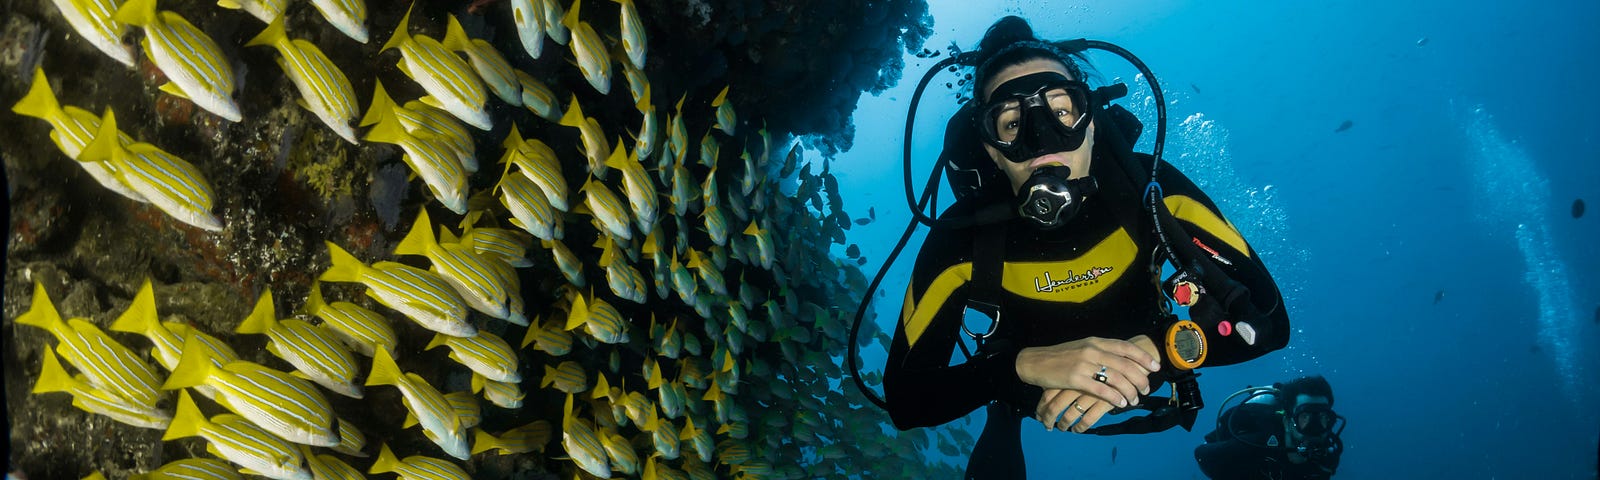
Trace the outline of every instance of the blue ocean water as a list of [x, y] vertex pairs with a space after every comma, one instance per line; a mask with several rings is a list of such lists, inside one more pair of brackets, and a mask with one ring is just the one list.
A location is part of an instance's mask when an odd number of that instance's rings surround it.
[[[1288, 348], [1243, 365], [1203, 370], [1202, 389], [1209, 404], [1193, 433], [1176, 430], [1146, 436], [1094, 437], [1047, 431], [1035, 422], [1024, 423], [1026, 454], [1032, 478], [1202, 478], [1191, 454], [1231, 391], [1321, 373], [1335, 386], [1337, 410], [1349, 420], [1339, 478], [1595, 478], [1600, 390], [1590, 379], [1600, 372], [1600, 326], [1595, 319], [1600, 293], [1600, 217], [1569, 215], [1573, 200], [1600, 201], [1600, 91], [1589, 86], [1600, 68], [1600, 2], [1552, 2], [1535, 8], [1515, 2], [1183, 2], [1179, 1], [1051, 2], [933, 2], [934, 33], [925, 46], [972, 48], [991, 22], [1009, 13], [1026, 17], [1043, 38], [1095, 38], [1126, 46], [1149, 65], [1166, 91], [1170, 126], [1165, 157], [1202, 185], [1263, 256], [1286, 295], [1295, 335]], [[874, 206], [878, 221], [849, 232], [875, 271], [910, 218], [899, 185], [903, 123], [916, 80], [935, 60], [908, 56], [901, 85], [876, 97], [864, 97], [855, 115], [857, 142], [836, 164], [846, 203], [857, 218]], [[937, 157], [944, 123], [955, 110], [952, 73], [938, 76], [922, 100], [913, 148], [918, 188]], [[892, 332], [920, 234], [888, 275], [875, 305], [879, 327]], [[1136, 88], [1123, 103], [1151, 122], [1150, 98], [1131, 66], [1107, 54], [1090, 57], [1102, 81], [1124, 81]], [[881, 370], [885, 353], [875, 346], [862, 352], [866, 369]], [[980, 412], [951, 426], [979, 431]], [[1140, 151], [1148, 151], [1154, 128], [1149, 124]]]

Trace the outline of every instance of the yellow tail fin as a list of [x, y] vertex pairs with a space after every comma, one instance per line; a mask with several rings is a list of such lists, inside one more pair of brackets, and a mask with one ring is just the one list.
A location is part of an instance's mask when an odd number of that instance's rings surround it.
[[379, 347], [374, 353], [372, 371], [364, 386], [385, 385], [398, 386], [403, 374], [387, 350]]
[[321, 275], [317, 280], [335, 282], [359, 282], [364, 276], [368, 267], [348, 252], [329, 241], [324, 241], [330, 252], [331, 262], [330, 268]]
[[328, 307], [320, 291], [320, 281], [314, 281], [304, 308], [307, 314], [316, 315]]
[[393, 472], [399, 464], [398, 460], [386, 444], [380, 444], [380, 452], [378, 458], [368, 472], [373, 474]]
[[181, 391], [175, 415], [161, 440], [165, 441], [199, 435], [203, 428], [209, 423], [186, 391]]
[[437, 240], [433, 232], [433, 226], [425, 209], [419, 212], [411, 229], [393, 250], [395, 255], [425, 255], [428, 250], [437, 246]]
[[574, 299], [569, 309], [568, 318], [564, 329], [570, 331], [582, 325], [588, 320], [589, 314], [587, 305], [582, 295], [574, 295]]
[[110, 327], [112, 331], [141, 334], [151, 338], [153, 329], [164, 328], [160, 324], [156, 310], [151, 281], [147, 277], [127, 310], [113, 322]]
[[292, 47], [285, 32], [284, 21], [285, 16], [280, 15], [261, 32], [246, 43], [245, 46], [272, 46], [282, 51]]
[[383, 46], [380, 50], [381, 53], [392, 48], [397, 48], [410, 41], [410, 37], [408, 33], [408, 26], [409, 16], [415, 6], [414, 2], [408, 9], [400, 22], [396, 27], [391, 37]]
[[204, 384], [206, 379], [211, 376], [214, 367], [209, 351], [196, 334], [191, 333], [185, 338], [179, 362], [173, 369], [171, 374], [161, 388], [167, 390], [185, 388]]
[[46, 345], [43, 356], [40, 377], [32, 391], [34, 394], [54, 392], [73, 392], [77, 382], [68, 374], [60, 363], [53, 349]]
[[119, 22], [139, 26], [148, 26], [158, 22], [156, 0], [127, 0], [113, 15], [113, 19]]
[[475, 455], [482, 452], [496, 448], [500, 448], [501, 441], [480, 428], [475, 430], [475, 435], [474, 442], [470, 453]]
[[276, 317], [273, 297], [269, 286], [260, 296], [252, 312], [240, 324], [234, 332], [242, 334], [263, 334], [277, 326], [278, 321]]
[[377, 124], [386, 116], [392, 116], [392, 109], [396, 106], [393, 100], [387, 93], [380, 81], [375, 80], [375, 90], [373, 98], [366, 113], [359, 123], [359, 126], [367, 126]]
[[16, 104], [12, 106], [12, 111], [20, 115], [30, 116], [48, 121], [61, 117], [62, 113], [59, 103], [50, 86], [42, 67], [35, 67], [32, 83], [26, 95]]
[[448, 339], [446, 335], [436, 333], [430, 342], [425, 348], [425, 350], [431, 350], [437, 347], [447, 345]]
[[559, 121], [560, 125], [577, 128], [582, 128], [585, 122], [585, 117], [575, 94], [574, 94], [568, 108]]
[[[392, 114], [385, 115], [380, 114], [375, 126], [366, 134], [365, 140], [375, 142], [398, 144], [408, 135], [396, 116]], [[369, 116], [371, 111], [369, 107]]]
[[15, 319], [17, 323], [45, 329], [58, 337], [70, 332], [70, 329], [60, 316], [41, 283], [36, 281], [31, 309]]
[[470, 40], [465, 33], [463, 28], [457, 19], [454, 14], [448, 14], [447, 32], [441, 44], [448, 50], [458, 52], [466, 52], [471, 45]]

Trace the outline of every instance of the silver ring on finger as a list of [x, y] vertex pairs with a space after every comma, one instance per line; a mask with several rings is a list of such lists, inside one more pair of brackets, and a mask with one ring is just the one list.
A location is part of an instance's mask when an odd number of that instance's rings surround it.
[[1101, 383], [1105, 383], [1108, 381], [1108, 377], [1106, 374], [1109, 368], [1103, 365], [1098, 369], [1100, 370], [1093, 375], [1094, 380]]

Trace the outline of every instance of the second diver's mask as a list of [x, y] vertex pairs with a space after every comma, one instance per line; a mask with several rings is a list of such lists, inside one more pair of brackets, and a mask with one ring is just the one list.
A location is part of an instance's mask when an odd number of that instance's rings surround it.
[[1296, 452], [1314, 460], [1336, 455], [1342, 450], [1342, 442], [1340, 438], [1343, 428], [1343, 417], [1334, 412], [1330, 404], [1323, 403], [1312, 403], [1295, 406], [1289, 418], [1292, 427], [1298, 431], [1300, 438], [1293, 447]]

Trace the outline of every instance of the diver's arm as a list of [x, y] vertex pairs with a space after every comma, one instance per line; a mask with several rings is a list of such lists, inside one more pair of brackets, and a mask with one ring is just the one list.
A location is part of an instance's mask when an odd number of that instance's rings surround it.
[[1249, 322], [1259, 334], [1253, 346], [1242, 341], [1239, 334], [1223, 336], [1213, 329], [1205, 329], [1210, 350], [1205, 364], [1209, 366], [1229, 365], [1256, 358], [1286, 345], [1290, 334], [1289, 321], [1280, 292], [1262, 260], [1219, 210], [1210, 198], [1177, 169], [1164, 163], [1161, 181], [1166, 205], [1189, 234], [1196, 239], [1206, 253], [1215, 252], [1212, 259], [1218, 268], [1248, 289], [1257, 318], [1231, 318], [1236, 312], [1230, 314], [1228, 320], [1235, 323]]
[[943, 273], [948, 265], [939, 261], [936, 234], [930, 234], [914, 268], [912, 285], [890, 348], [884, 378], [885, 395], [891, 418], [898, 429], [944, 424], [992, 401], [999, 400], [1020, 411], [1032, 411], [1043, 390], [1021, 382], [1014, 367], [1019, 347], [994, 340], [987, 345], [984, 352], [962, 363], [951, 365], [952, 356], [960, 339], [966, 287], [957, 287], [942, 298], [927, 291], [933, 279]]

